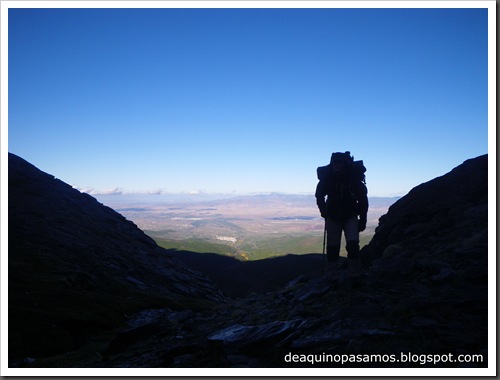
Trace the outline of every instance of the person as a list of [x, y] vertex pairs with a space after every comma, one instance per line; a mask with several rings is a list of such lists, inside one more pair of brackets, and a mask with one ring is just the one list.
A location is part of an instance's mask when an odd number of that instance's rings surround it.
[[334, 262], [339, 259], [342, 231], [345, 236], [348, 261], [359, 259], [359, 232], [364, 231], [366, 227], [368, 206], [367, 188], [364, 182], [364, 169], [361, 176], [355, 171], [353, 159], [349, 152], [336, 152], [332, 154], [330, 164], [326, 167], [329, 174], [322, 177], [317, 185], [315, 196], [321, 216], [325, 218], [327, 262]]

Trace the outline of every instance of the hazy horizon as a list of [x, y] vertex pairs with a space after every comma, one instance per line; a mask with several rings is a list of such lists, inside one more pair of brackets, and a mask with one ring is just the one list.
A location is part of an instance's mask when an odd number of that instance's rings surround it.
[[[272, 196], [288, 197], [314, 198], [314, 193], [304, 193], [300, 194], [271, 192], [271, 193], [199, 193], [195, 194], [183, 193], [166, 193], [158, 194], [136, 193], [95, 194], [89, 194], [100, 202], [107, 205], [128, 204], [141, 203], [146, 204], [188, 202], [206, 202], [213, 201], [236, 198], [265, 197], [274, 197]], [[387, 197], [369, 196], [369, 200], [373, 202], [379, 200], [399, 200], [402, 196]]]

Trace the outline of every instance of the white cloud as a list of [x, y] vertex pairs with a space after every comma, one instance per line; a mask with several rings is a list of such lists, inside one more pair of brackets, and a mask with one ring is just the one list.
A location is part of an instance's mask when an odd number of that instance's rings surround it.
[[73, 187], [75, 188], [81, 192], [88, 193], [86, 194], [93, 195], [120, 195], [124, 194], [122, 188], [117, 187], [112, 189], [108, 189], [96, 190], [92, 188], [86, 187], [87, 188], [83, 188]]
[[155, 190], [145, 191], [144, 194], [153, 195], [159, 195], [168, 193], [164, 190], [162, 189], [159, 189]]
[[91, 194], [94, 190], [93, 189], [89, 187], [81, 188], [77, 186], [71, 185], [73, 189], [75, 189], [83, 193]]

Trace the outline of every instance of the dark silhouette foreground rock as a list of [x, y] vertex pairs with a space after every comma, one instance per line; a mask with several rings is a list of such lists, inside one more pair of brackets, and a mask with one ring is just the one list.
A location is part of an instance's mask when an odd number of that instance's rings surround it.
[[18, 156], [9, 153], [9, 360], [52, 355], [76, 349], [95, 333], [115, 328], [131, 314], [146, 308], [170, 306], [175, 309], [200, 308], [223, 299], [219, 290], [204, 276], [170, 257], [130, 221], [90, 196], [39, 170]]
[[[99, 204], [100, 217], [90, 225], [77, 224], [86, 214], [97, 215], [90, 210], [96, 202], [81, 193], [77, 197], [42, 191], [20, 175], [9, 186], [9, 195], [19, 188], [26, 189], [17, 201], [9, 227], [9, 281], [9, 311], [15, 319], [9, 330], [16, 339], [27, 338], [40, 349], [48, 344], [31, 336], [43, 337], [47, 328], [63, 347], [75, 346], [73, 352], [45, 358], [39, 356], [20, 365], [39, 367], [419, 367], [485, 367], [488, 363], [488, 226], [487, 155], [467, 161], [447, 174], [419, 186], [395, 203], [382, 218], [374, 238], [362, 251], [362, 266], [311, 271], [266, 292], [249, 294], [237, 299], [223, 299], [214, 287], [196, 272], [175, 264], [144, 235], [121, 217]], [[76, 342], [89, 335], [76, 332], [116, 325], [118, 319], [121, 324], [111, 332], [95, 335], [94, 341]], [[263, 261], [256, 267], [268, 276], [280, 269], [276, 261]], [[299, 360], [308, 356], [317, 359], [347, 355], [348, 362]], [[29, 352], [14, 340], [12, 352]], [[424, 355], [437, 355], [442, 361], [431, 364]], [[56, 179], [38, 178], [42, 187]], [[257, 273], [252, 269], [238, 268], [239, 273]], [[140, 311], [124, 320], [123, 313]], [[459, 355], [464, 355], [468, 362], [458, 362]], [[44, 204], [58, 205], [45, 211]], [[106, 288], [111, 296], [101, 295]], [[415, 361], [404, 360], [412, 354]], [[366, 355], [375, 355], [370, 361]]]

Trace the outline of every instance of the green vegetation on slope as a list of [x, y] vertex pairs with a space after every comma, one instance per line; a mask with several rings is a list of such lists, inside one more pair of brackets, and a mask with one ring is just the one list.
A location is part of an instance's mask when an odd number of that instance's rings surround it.
[[[207, 239], [189, 239], [181, 240], [167, 239], [153, 236], [158, 245], [164, 248], [201, 253], [213, 253], [226, 256], [230, 256], [242, 260], [258, 260], [290, 254], [299, 254], [321, 253], [323, 248], [323, 236], [305, 234], [303, 235], [280, 235], [269, 237], [258, 237], [248, 238], [236, 244], [232, 243], [225, 244], [212, 242]], [[371, 240], [372, 235], [361, 234], [360, 239], [361, 248]], [[341, 255], [346, 257], [345, 242], [342, 243]]]
[[219, 243], [215, 243], [202, 239], [195, 239], [177, 240], [154, 237], [154, 239], [159, 246], [168, 249], [172, 249], [188, 251], [202, 253], [214, 253], [222, 255], [237, 256], [239, 251], [234, 247], [225, 244]]

